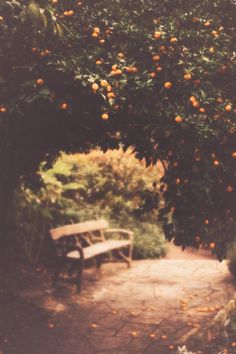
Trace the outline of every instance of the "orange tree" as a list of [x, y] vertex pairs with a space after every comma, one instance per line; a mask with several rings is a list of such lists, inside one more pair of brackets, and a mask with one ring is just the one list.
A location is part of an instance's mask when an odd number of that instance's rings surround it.
[[[87, 150], [93, 146], [99, 146], [104, 150], [117, 148], [121, 143], [124, 149], [131, 146], [138, 159], [145, 159], [148, 165], [155, 164], [158, 159], [164, 161], [165, 175], [162, 179], [161, 190], [165, 204], [160, 210], [159, 217], [168, 239], [174, 239], [177, 245], [198, 247], [202, 244], [208, 244], [220, 258], [224, 256], [227, 244], [234, 238], [236, 214], [235, 182], [236, 134], [236, 54], [235, 50], [236, 32], [236, 3], [232, 0], [140, 0], [132, 1], [120, 0], [108, 1], [41, 0], [37, 1], [17, 0], [1, 1], [0, 6], [0, 98], [0, 125], [1, 129], [0, 158], [1, 167], [0, 184], [1, 216], [3, 224], [10, 194], [21, 176], [31, 177], [42, 160], [52, 161], [61, 150], [69, 152]], [[143, 208], [150, 207], [146, 201]]]

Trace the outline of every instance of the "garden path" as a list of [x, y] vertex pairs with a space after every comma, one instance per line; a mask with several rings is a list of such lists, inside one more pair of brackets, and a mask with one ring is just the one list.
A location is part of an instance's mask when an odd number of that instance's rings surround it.
[[[60, 289], [55, 294], [50, 294], [48, 288], [43, 289], [44, 295], [25, 291], [20, 295], [29, 301], [34, 301], [36, 305], [42, 307], [51, 313], [47, 324], [48, 328], [46, 336], [39, 336], [31, 343], [33, 338], [22, 339], [20, 346], [11, 351], [12, 354], [152, 354], [162, 354], [175, 353], [184, 336], [194, 328], [202, 327], [214, 316], [221, 305], [226, 303], [234, 294], [235, 288], [232, 277], [229, 272], [225, 262], [221, 263], [204, 254], [197, 254], [190, 251], [183, 252], [172, 245], [167, 257], [160, 260], [150, 260], [134, 261], [132, 269], [128, 269], [122, 264], [112, 263], [104, 264], [98, 277], [89, 270], [85, 273], [84, 289], [80, 295], [72, 292], [72, 296], [68, 296], [64, 290]], [[34, 344], [34, 351], [30, 349]]]

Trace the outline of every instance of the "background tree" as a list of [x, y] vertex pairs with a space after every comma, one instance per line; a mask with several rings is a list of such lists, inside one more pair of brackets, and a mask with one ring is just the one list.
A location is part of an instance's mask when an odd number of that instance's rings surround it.
[[236, 215], [235, 200], [236, 117], [235, 82], [236, 57], [235, 52], [236, 5], [231, 0], [169, 0], [156, 2], [151, 0], [126, 1], [122, 0], [108, 1], [41, 0], [35, 1], [0, 1], [0, 65], [1, 69], [0, 80], [1, 99], [0, 114], [1, 135], [0, 158], [2, 172], [0, 177], [1, 223], [3, 225], [10, 195], [20, 177], [25, 176], [30, 177], [37, 169], [40, 161], [45, 160], [50, 163], [60, 151], [85, 151], [98, 144], [103, 150], [118, 148], [121, 143], [125, 149], [131, 146], [138, 159], [145, 158], [148, 165], [155, 164], [158, 159], [166, 162], [166, 171], [161, 188], [166, 203], [159, 216], [168, 239], [174, 239], [177, 245], [198, 247], [202, 243], [209, 244], [220, 258], [224, 256], [227, 245], [234, 236]]

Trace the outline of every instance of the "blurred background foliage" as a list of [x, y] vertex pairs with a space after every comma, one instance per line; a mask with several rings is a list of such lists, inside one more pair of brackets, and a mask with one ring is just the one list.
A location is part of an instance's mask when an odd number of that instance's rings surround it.
[[157, 223], [157, 211], [147, 209], [144, 200], [148, 201], [148, 205], [158, 204], [159, 198], [157, 191], [158, 183], [163, 172], [162, 166], [158, 164], [147, 168], [144, 161], [137, 160], [130, 150], [125, 152], [121, 150], [109, 151], [105, 154], [99, 150], [94, 150], [87, 154], [61, 155], [52, 168], [47, 169], [43, 162], [40, 167], [39, 174], [41, 178], [41, 188], [31, 189], [22, 182], [16, 193], [11, 218], [12, 231], [19, 236], [18, 241], [24, 255], [32, 263], [36, 263], [45, 252], [50, 252], [48, 232], [49, 228], [71, 223], [80, 222], [102, 218], [109, 220], [111, 226], [127, 228], [133, 230], [135, 235], [134, 244], [134, 258], [138, 259], [147, 258], [156, 258], [165, 254], [166, 248], [166, 243], [163, 232]]

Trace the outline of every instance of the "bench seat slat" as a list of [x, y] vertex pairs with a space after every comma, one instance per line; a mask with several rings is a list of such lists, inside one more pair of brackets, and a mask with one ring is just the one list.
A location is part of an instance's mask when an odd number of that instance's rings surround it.
[[[93, 245], [83, 248], [84, 254], [84, 259], [89, 259], [96, 256], [97, 255], [102, 254], [115, 249], [119, 249], [130, 245], [132, 241], [126, 240], [108, 240], [106, 241], [97, 243]], [[72, 251], [67, 254], [67, 257], [76, 259], [80, 258], [79, 252], [77, 251]]]

